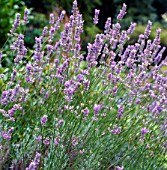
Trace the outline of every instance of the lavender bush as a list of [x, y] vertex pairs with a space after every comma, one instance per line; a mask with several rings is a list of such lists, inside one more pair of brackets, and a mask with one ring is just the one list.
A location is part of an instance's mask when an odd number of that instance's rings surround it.
[[[1, 69], [0, 128], [0, 165], [1, 169], [24, 169], [28, 170], [43, 169], [53, 170], [67, 169], [98, 170], [96, 169], [121, 170], [125, 169], [132, 170], [156, 170], [165, 169], [166, 154], [167, 146], [167, 94], [167, 60], [160, 62], [165, 48], [160, 46], [160, 36], [161, 30], [158, 29], [154, 42], [148, 39], [151, 32], [152, 22], [148, 20], [148, 25], [144, 33], [140, 35], [138, 40], [135, 44], [126, 46], [126, 43], [135, 29], [136, 24], [132, 22], [128, 30], [121, 30], [120, 22], [126, 13], [126, 6], [124, 3], [117, 18], [117, 23], [112, 23], [111, 18], [107, 19], [103, 33], [97, 34], [95, 40], [87, 45], [86, 57], [81, 51], [81, 41], [80, 36], [83, 31], [83, 21], [75, 0], [73, 4], [72, 14], [69, 18], [69, 22], [64, 24], [64, 29], [59, 36], [59, 40], [55, 39], [58, 30], [62, 28], [65, 11], [62, 11], [60, 16], [56, 21], [53, 14], [50, 15], [50, 27], [45, 27], [41, 36], [35, 38], [34, 50], [27, 49], [24, 43], [24, 36], [19, 27], [24, 27], [28, 21], [28, 10], [26, 9], [23, 17], [19, 14], [16, 15], [16, 19], [12, 26], [9, 36], [14, 41], [10, 46], [13, 57], [13, 64], [12, 68]], [[99, 10], [95, 10], [94, 24], [98, 23]], [[5, 57], [5, 52], [2, 47], [0, 54], [1, 62]]]

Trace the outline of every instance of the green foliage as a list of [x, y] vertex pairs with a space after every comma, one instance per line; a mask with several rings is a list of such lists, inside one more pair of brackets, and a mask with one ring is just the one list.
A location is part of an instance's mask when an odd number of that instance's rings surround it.
[[43, 28], [44, 26], [48, 25], [48, 19], [45, 14], [37, 12], [32, 12], [32, 16], [33, 16], [30, 21], [30, 23], [27, 27], [27, 29], [25, 33], [26, 34], [25, 38], [25, 42], [28, 47], [33, 47], [34, 42], [35, 38], [36, 37], [40, 36], [42, 34]]
[[19, 13], [23, 13], [23, 9], [25, 8], [25, 4], [24, 1], [16, 0], [0, 0], [0, 35], [2, 35], [4, 36], [1, 36], [0, 44], [0, 48], [3, 45], [7, 38], [7, 34], [11, 28], [11, 24], [12, 24], [15, 18], [15, 14], [19, 12]]

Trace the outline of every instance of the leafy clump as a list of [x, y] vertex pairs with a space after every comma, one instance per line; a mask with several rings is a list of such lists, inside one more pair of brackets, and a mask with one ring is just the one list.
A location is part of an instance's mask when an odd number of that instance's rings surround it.
[[[167, 103], [167, 86], [166, 69], [167, 65], [166, 60], [161, 61], [162, 55], [166, 48], [160, 46], [160, 36], [161, 30], [158, 29], [154, 42], [148, 39], [151, 32], [152, 24], [150, 20], [144, 33], [140, 35], [138, 40], [135, 44], [126, 46], [126, 43], [135, 29], [136, 24], [132, 22], [128, 30], [121, 30], [120, 22], [126, 13], [126, 6], [124, 3], [117, 18], [117, 23], [111, 24], [111, 18], [107, 19], [103, 33], [97, 34], [95, 40], [89, 43], [85, 54], [81, 50], [81, 40], [80, 36], [83, 31], [83, 26], [84, 22], [77, 6], [76, 0], [73, 3], [72, 13], [68, 22], [64, 24], [64, 29], [59, 36], [57, 32], [62, 27], [65, 11], [62, 11], [60, 16], [56, 21], [53, 14], [50, 15], [50, 27], [44, 27], [42, 36], [35, 38], [34, 50], [27, 49], [24, 43], [24, 36], [19, 27], [24, 27], [28, 21], [28, 11], [26, 8], [23, 20], [18, 13], [9, 35], [14, 42], [10, 44], [11, 52], [13, 59], [13, 66], [7, 69], [1, 68], [1, 73], [0, 124], [0, 133], [1, 167], [6, 168], [31, 170], [36, 169], [115, 169], [119, 170], [126, 169], [152, 170], [153, 169], [165, 169], [167, 138], [167, 121], [166, 117]], [[95, 10], [94, 24], [98, 23], [99, 10]], [[5, 57], [5, 52], [2, 48], [0, 55], [2, 62]]]

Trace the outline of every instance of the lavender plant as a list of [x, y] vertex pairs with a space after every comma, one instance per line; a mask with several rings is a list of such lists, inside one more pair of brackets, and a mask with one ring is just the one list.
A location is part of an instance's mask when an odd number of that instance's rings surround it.
[[[0, 118], [0, 162], [1, 168], [22, 169], [30, 170], [41, 169], [55, 170], [64, 169], [106, 169], [110, 170], [114, 169], [121, 170], [125, 169], [134, 170], [156, 170], [165, 169], [167, 142], [167, 120], [166, 116], [167, 104], [167, 59], [160, 63], [165, 48], [160, 46], [160, 36], [161, 30], [158, 29], [154, 42], [148, 39], [151, 31], [152, 23], [148, 20], [148, 25], [144, 33], [140, 35], [138, 40], [135, 44], [126, 46], [126, 43], [135, 29], [136, 24], [132, 22], [128, 30], [121, 30], [120, 22], [126, 13], [126, 5], [124, 4], [117, 18], [117, 23], [112, 23], [110, 18], [107, 19], [103, 33], [97, 34], [95, 40], [88, 44], [86, 56], [81, 52], [81, 41], [80, 36], [83, 31], [83, 23], [82, 16], [79, 12], [76, 0], [73, 3], [72, 13], [69, 18], [69, 22], [64, 24], [64, 29], [59, 36], [59, 40], [55, 40], [54, 38], [60, 28], [65, 14], [64, 10], [56, 21], [53, 14], [50, 15], [50, 27], [44, 27], [42, 36], [35, 38], [34, 50], [28, 50], [24, 43], [24, 37], [23, 33], [17, 31], [19, 26], [28, 22], [28, 13], [26, 8], [23, 18], [18, 14], [9, 34], [14, 40], [10, 50], [13, 55], [13, 66], [0, 75], [1, 79]], [[99, 11], [95, 10], [94, 24], [97, 24], [98, 20]], [[5, 56], [5, 52], [1, 48], [0, 57], [1, 62]]]

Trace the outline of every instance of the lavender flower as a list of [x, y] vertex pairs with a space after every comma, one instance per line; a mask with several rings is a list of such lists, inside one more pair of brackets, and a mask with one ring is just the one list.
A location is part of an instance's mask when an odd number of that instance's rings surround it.
[[157, 56], [153, 59], [154, 63], [157, 64], [161, 61], [163, 53], [165, 52], [166, 48], [167, 47], [163, 47], [159, 52]]
[[60, 19], [58, 19], [54, 25], [54, 29], [56, 32], [59, 28], [60, 30]]
[[17, 54], [14, 60], [15, 65], [18, 65], [19, 61], [20, 63], [24, 57], [25, 55], [26, 57], [27, 51], [27, 50], [24, 44], [24, 35], [23, 34], [19, 34], [16, 40], [13, 44], [13, 45], [9, 47], [13, 50], [16, 50], [17, 52]]
[[21, 15], [20, 14], [16, 14], [16, 18], [12, 26], [12, 30], [11, 28], [10, 32], [13, 33], [16, 31], [20, 24], [20, 19]]
[[48, 52], [52, 52], [51, 51], [53, 47], [52, 45], [47, 45], [47, 48]]
[[122, 106], [121, 105], [118, 109], [118, 118], [120, 119], [121, 118], [124, 111], [124, 107]]
[[60, 138], [58, 137], [54, 139], [54, 144], [57, 145], [59, 144], [60, 140]]
[[124, 2], [122, 9], [121, 8], [120, 12], [117, 17], [117, 20], [122, 20], [122, 19], [126, 13], [127, 6]]
[[48, 27], [44, 27], [42, 35], [44, 36], [42, 37], [46, 37], [46, 36], [48, 32]]
[[0, 64], [2, 60], [2, 51], [0, 51]]
[[47, 115], [44, 115], [41, 119], [41, 123], [43, 127], [46, 123], [48, 119], [47, 116]]
[[161, 29], [157, 29], [156, 33], [157, 31], [157, 33], [153, 43], [156, 45], [159, 45], [160, 43], [160, 37]]
[[76, 18], [79, 12], [78, 9], [77, 4], [77, 0], [74, 0], [73, 4], [72, 11], [74, 18]]
[[80, 27], [76, 27], [74, 37], [75, 40], [79, 42], [80, 40]]
[[95, 9], [95, 15], [93, 19], [93, 23], [96, 24], [98, 24], [98, 19], [99, 21], [98, 17], [100, 12], [100, 10]]
[[11, 137], [14, 130], [14, 127], [11, 127], [8, 131], [4, 131], [2, 135], [2, 137], [6, 140], [11, 140]]
[[37, 38], [39, 37], [35, 37], [36, 47], [35, 51], [38, 52], [40, 52], [42, 47], [41, 42], [42, 44], [42, 38], [41, 37]]
[[34, 138], [38, 141], [41, 141], [42, 140], [42, 136], [41, 135]]
[[54, 24], [54, 14], [52, 12], [50, 15], [50, 19], [49, 23], [52, 24]]
[[131, 23], [130, 27], [128, 28], [127, 33], [128, 35], [133, 34], [134, 31], [136, 27], [136, 23]]
[[64, 9], [61, 13], [59, 18], [60, 22], [62, 22], [65, 16], [66, 12]]
[[148, 24], [144, 33], [144, 37], [146, 40], [149, 36], [151, 32], [152, 24], [152, 23], [149, 19]]
[[11, 80], [14, 81], [16, 80], [17, 70], [15, 69], [14, 68], [13, 73], [11, 77]]
[[28, 170], [37, 170], [38, 168], [38, 164], [39, 166], [41, 154], [37, 152], [36, 153], [34, 160], [29, 164], [29, 166], [25, 169]]
[[111, 28], [110, 29], [111, 25], [111, 17], [107, 18], [107, 20], [105, 24], [105, 28], [104, 33], [108, 34], [109, 33]]
[[59, 122], [58, 122], [61, 127], [64, 123], [64, 120], [59, 120]]
[[28, 14], [29, 12], [27, 8], [24, 10], [24, 15], [23, 20], [26, 25], [28, 22]]
[[42, 142], [46, 145], [49, 145], [50, 144], [49, 137], [48, 137]]
[[94, 113], [96, 117], [100, 111], [102, 106], [97, 104], [95, 104], [93, 110], [94, 108]]
[[141, 132], [142, 136], [143, 136], [149, 132], [149, 130], [145, 127], [141, 129]]
[[86, 117], [87, 117], [89, 113], [89, 109], [87, 107], [84, 109], [80, 111], [84, 114], [84, 119], [86, 119]]
[[118, 125], [114, 125], [112, 131], [109, 126], [108, 131], [115, 135], [117, 135], [121, 133], [122, 129], [121, 127], [118, 127]]

